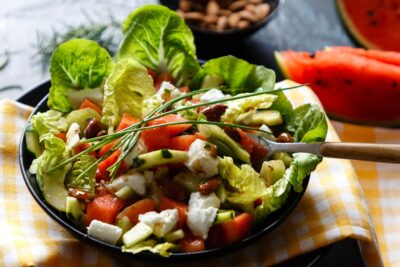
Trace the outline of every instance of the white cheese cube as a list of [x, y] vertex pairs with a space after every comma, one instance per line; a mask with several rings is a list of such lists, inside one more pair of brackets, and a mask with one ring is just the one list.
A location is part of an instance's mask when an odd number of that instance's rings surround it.
[[225, 98], [225, 96], [221, 90], [213, 88], [205, 93], [200, 97], [200, 101], [203, 103], [206, 103], [214, 101], [221, 100]]
[[188, 159], [185, 163], [186, 167], [201, 178], [205, 178], [213, 176], [218, 173], [218, 160], [212, 156], [212, 149], [215, 149], [214, 145], [201, 140], [197, 138], [190, 146], [188, 152]]
[[178, 221], [178, 213], [177, 209], [167, 209], [169, 210], [164, 210], [159, 213], [153, 211], [143, 214], [139, 215], [139, 221], [144, 223], [151, 227], [153, 230], [154, 234], [158, 237], [163, 237], [167, 234], [172, 230], [173, 230], [176, 225]]
[[187, 224], [190, 229], [195, 235], [200, 237], [206, 240], [208, 236], [208, 232], [214, 221], [217, 214], [218, 209], [220, 206], [220, 201], [218, 197], [213, 193], [206, 195], [200, 194], [199, 192], [195, 192], [191, 194], [189, 202]]
[[79, 144], [80, 138], [79, 133], [80, 135], [80, 127], [76, 122], [72, 123], [67, 132], [66, 137], [66, 143], [69, 148], [73, 148], [77, 145]]
[[87, 231], [89, 236], [91, 236], [102, 241], [106, 243], [112, 244], [114, 245], [118, 241], [122, 234], [122, 230], [120, 227], [106, 223], [96, 220], [92, 220], [89, 226]]

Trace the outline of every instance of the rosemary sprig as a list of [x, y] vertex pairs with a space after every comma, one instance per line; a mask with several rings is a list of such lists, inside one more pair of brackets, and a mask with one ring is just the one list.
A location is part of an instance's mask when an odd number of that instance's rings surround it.
[[62, 43], [75, 38], [83, 38], [95, 41], [101, 46], [105, 48], [111, 55], [115, 54], [118, 48], [119, 43], [122, 38], [121, 29], [121, 24], [110, 14], [108, 19], [105, 20], [100, 18], [95, 20], [86, 15], [87, 20], [88, 22], [77, 26], [65, 25], [66, 29], [62, 31], [53, 30], [51, 37], [45, 36], [41, 33], [37, 32], [37, 41], [36, 45], [37, 55], [43, 70], [46, 70], [50, 62], [50, 59], [55, 49]]

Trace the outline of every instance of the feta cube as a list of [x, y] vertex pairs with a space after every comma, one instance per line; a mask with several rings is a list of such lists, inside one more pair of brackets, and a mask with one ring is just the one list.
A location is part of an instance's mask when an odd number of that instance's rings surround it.
[[211, 89], [205, 93], [200, 97], [200, 101], [203, 103], [207, 103], [212, 101], [221, 100], [225, 98], [225, 96], [221, 90], [213, 88], [214, 89]]
[[218, 197], [213, 193], [206, 195], [200, 194], [199, 192], [195, 192], [191, 194], [189, 202], [187, 224], [190, 229], [195, 235], [200, 237], [206, 240], [208, 236], [208, 232], [214, 221], [217, 214], [218, 209], [220, 206], [220, 201]]
[[69, 148], [73, 148], [79, 144], [80, 138], [79, 133], [80, 135], [80, 128], [79, 124], [75, 123], [72, 123], [67, 132], [66, 137], [66, 143]]
[[96, 220], [92, 220], [89, 226], [87, 231], [89, 236], [91, 236], [102, 241], [106, 243], [112, 244], [114, 245], [118, 241], [122, 234], [122, 229], [119, 227], [106, 223]]
[[205, 178], [213, 176], [218, 173], [218, 161], [212, 154], [212, 149], [215, 149], [214, 145], [199, 139], [196, 139], [190, 146], [188, 152], [188, 159], [185, 163], [186, 167], [195, 174], [201, 178]]
[[139, 221], [146, 224], [152, 228], [154, 233], [158, 238], [163, 237], [172, 230], [173, 230], [176, 225], [178, 221], [178, 210], [176, 209], [167, 209], [169, 210], [164, 210], [159, 213], [153, 211], [143, 214], [139, 215]]
[[157, 90], [157, 94], [161, 95], [163, 99], [172, 99], [178, 97], [182, 94], [179, 89], [167, 81], [163, 81], [158, 91]]

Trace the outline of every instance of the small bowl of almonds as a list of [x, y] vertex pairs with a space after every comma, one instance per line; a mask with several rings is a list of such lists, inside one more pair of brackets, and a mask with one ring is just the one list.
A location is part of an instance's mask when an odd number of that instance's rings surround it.
[[277, 0], [180, 0], [176, 1], [166, 0], [161, 3], [176, 11], [186, 22], [195, 34], [200, 37], [230, 37], [235, 38], [248, 36], [261, 28], [267, 24], [276, 12], [281, 1]]

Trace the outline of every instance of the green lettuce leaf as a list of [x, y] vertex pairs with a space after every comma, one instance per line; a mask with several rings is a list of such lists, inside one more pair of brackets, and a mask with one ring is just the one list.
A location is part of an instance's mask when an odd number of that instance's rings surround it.
[[275, 75], [274, 71], [264, 67], [264, 66], [253, 65], [244, 60], [231, 56], [224, 56], [207, 61], [202, 67], [202, 71], [198, 72], [191, 85], [195, 89], [199, 89], [203, 80], [206, 75], [210, 75], [222, 77], [224, 82], [222, 88], [221, 88], [224, 93], [228, 93], [234, 95], [246, 92], [252, 92], [260, 88], [263, 90], [268, 91], [273, 90], [275, 82]]
[[110, 56], [106, 50], [98, 45], [96, 42], [84, 39], [73, 39], [62, 44], [55, 50], [51, 58], [50, 68], [51, 78], [51, 85], [48, 103], [50, 108], [64, 112], [68, 112], [71, 108], [68, 98], [68, 92], [69, 88], [79, 89], [92, 88], [96, 88], [101, 86], [110, 72], [113, 64]]
[[61, 132], [65, 132], [67, 130], [68, 126], [66, 119], [61, 115], [63, 115], [61, 112], [53, 110], [49, 110], [45, 112], [44, 113], [40, 112], [32, 116], [30, 122], [33, 130], [37, 133], [39, 137], [47, 133], [57, 134]]
[[279, 92], [271, 92], [271, 94], [273, 94], [277, 96], [277, 100], [276, 98], [270, 108], [271, 110], [275, 110], [279, 111], [282, 116], [286, 121], [290, 115], [291, 115], [293, 111], [293, 107], [291, 103], [287, 98], [285, 94], [281, 91], [277, 91]]
[[240, 168], [235, 165], [231, 157], [225, 157], [223, 158], [218, 158], [218, 171], [220, 176], [229, 183], [229, 185], [237, 190], [237, 192], [229, 192], [227, 196], [228, 201], [233, 204], [240, 207], [246, 211], [250, 211], [253, 209], [253, 205], [254, 201], [261, 197], [265, 196], [267, 193], [267, 189], [264, 183], [257, 172], [248, 164], [243, 164]]
[[122, 251], [134, 254], [137, 254], [143, 251], [149, 251], [153, 253], [158, 254], [164, 257], [167, 257], [171, 255], [171, 254], [170, 250], [174, 250], [178, 247], [175, 244], [167, 242], [159, 244], [154, 240], [147, 240], [142, 242], [141, 242], [128, 248], [124, 246], [122, 246]]
[[118, 124], [123, 114], [128, 113], [139, 119], [142, 118], [142, 113], [143, 101], [154, 95], [155, 91], [152, 78], [148, 74], [146, 68], [133, 59], [124, 58], [118, 61], [114, 66], [111, 73], [104, 86], [104, 97], [102, 122], [110, 127], [115, 126]]
[[328, 127], [325, 115], [320, 109], [319, 106], [311, 104], [305, 104], [295, 109], [290, 116], [287, 122], [287, 129], [293, 133], [294, 140], [300, 142], [313, 142], [324, 141], [327, 133]]
[[293, 153], [293, 161], [284, 173], [282, 178], [266, 189], [266, 194], [262, 198], [262, 204], [256, 207], [254, 211], [255, 218], [255, 222], [258, 223], [264, 221], [267, 216], [271, 213], [282, 207], [282, 206], [286, 201], [289, 194], [292, 188], [297, 192], [303, 191], [303, 186], [302, 186], [304, 178], [311, 173], [322, 160], [320, 157], [307, 153]]
[[81, 178], [80, 175], [96, 162], [96, 158], [88, 155], [82, 155], [79, 160], [74, 163], [72, 169], [68, 174], [66, 178], [66, 184], [68, 188], [80, 189], [87, 192], [94, 197], [95, 192], [96, 178], [95, 179], [96, 174], [97, 164], [90, 168], [91, 169], [84, 174]]
[[41, 156], [36, 159], [32, 164], [35, 164], [37, 172], [36, 175], [37, 181], [42, 191], [45, 200], [53, 207], [61, 211], [65, 211], [66, 202], [65, 198], [68, 196], [68, 192], [65, 188], [64, 183], [65, 177], [71, 166], [70, 164], [52, 171], [50, 170], [59, 164], [69, 158], [70, 152], [66, 146], [64, 141], [50, 133], [48, 133], [41, 136], [41, 140], [44, 144], [45, 149]]
[[158, 73], [166, 72], [171, 74], [175, 80], [178, 86], [187, 85], [200, 68], [196, 56], [196, 52], [193, 35], [191, 31], [180, 16], [173, 11], [161, 5], [147, 5], [137, 9], [130, 14], [123, 24], [123, 31], [125, 35], [120, 47], [117, 58], [133, 58], [142, 64]]

